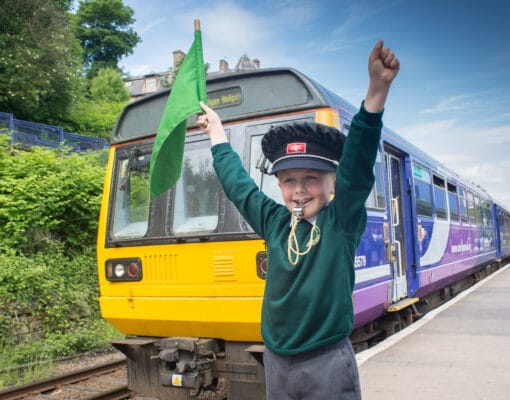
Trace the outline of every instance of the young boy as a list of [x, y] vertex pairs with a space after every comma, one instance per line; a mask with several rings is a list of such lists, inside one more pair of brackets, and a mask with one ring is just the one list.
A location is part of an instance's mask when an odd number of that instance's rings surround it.
[[358, 371], [354, 353], [348, 337], [353, 327], [354, 256], [366, 223], [366, 212], [364, 204], [374, 183], [373, 169], [380, 138], [383, 108], [392, 82], [399, 69], [399, 62], [395, 55], [379, 41], [371, 53], [368, 66], [370, 82], [366, 97], [359, 112], [353, 118], [347, 140], [334, 128], [312, 123], [291, 124], [274, 127], [262, 138], [262, 150], [272, 164], [272, 172], [277, 177], [285, 205], [280, 205], [261, 192], [243, 168], [240, 159], [230, 146], [218, 115], [210, 108], [202, 104], [205, 114], [198, 117], [198, 125], [210, 135], [215, 169], [227, 195], [258, 234], [266, 241], [268, 266], [262, 313], [261, 329], [266, 349], [264, 356], [267, 400], [301, 399], [361, 399]]

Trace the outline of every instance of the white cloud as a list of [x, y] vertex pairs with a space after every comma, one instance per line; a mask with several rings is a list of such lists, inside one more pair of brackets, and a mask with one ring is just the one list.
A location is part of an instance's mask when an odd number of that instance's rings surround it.
[[167, 22], [167, 18], [165, 17], [160, 17], [153, 20], [151, 20], [147, 23], [142, 25], [137, 26], [137, 33], [141, 35], [152, 30], [154, 28], [160, 26], [166, 22]]
[[399, 131], [404, 137], [460, 175], [480, 185], [496, 198], [510, 206], [510, 125], [506, 125], [483, 129], [469, 124], [460, 124], [456, 119], [444, 119], [403, 127]]

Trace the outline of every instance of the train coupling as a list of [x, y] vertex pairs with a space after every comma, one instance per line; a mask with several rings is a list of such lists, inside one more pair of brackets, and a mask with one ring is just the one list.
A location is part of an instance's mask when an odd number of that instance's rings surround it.
[[216, 355], [219, 351], [218, 341], [212, 339], [173, 337], [161, 340], [157, 346], [160, 348], [159, 355], [152, 357], [160, 359], [160, 367], [159, 376], [161, 385], [194, 389], [210, 386], [213, 382], [212, 369], [212, 365], [216, 359]]

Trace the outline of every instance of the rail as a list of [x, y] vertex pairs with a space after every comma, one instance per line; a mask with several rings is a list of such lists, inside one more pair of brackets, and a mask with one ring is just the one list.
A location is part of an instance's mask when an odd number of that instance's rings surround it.
[[[0, 391], [0, 400], [12, 400], [26, 398], [35, 394], [44, 393], [66, 385], [72, 384], [86, 380], [96, 376], [112, 373], [120, 369], [125, 369], [127, 365], [126, 360], [118, 360], [106, 363], [88, 368], [83, 369], [58, 376], [38, 381], [28, 384]], [[128, 398], [129, 392], [126, 384], [92, 396], [88, 399], [119, 399]]]

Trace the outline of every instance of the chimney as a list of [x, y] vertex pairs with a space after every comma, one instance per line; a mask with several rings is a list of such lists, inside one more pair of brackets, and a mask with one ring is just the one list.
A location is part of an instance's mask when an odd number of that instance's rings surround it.
[[258, 59], [254, 59], [251, 61], [255, 64], [256, 68], [256, 69], [260, 69], [260, 60]]
[[229, 67], [227, 61], [223, 59], [222, 58], [219, 62], [219, 72], [224, 73], [229, 71]]
[[173, 51], [173, 70], [175, 71], [177, 67], [178, 65], [179, 67], [186, 55], [185, 53], [180, 50], [177, 50]]

